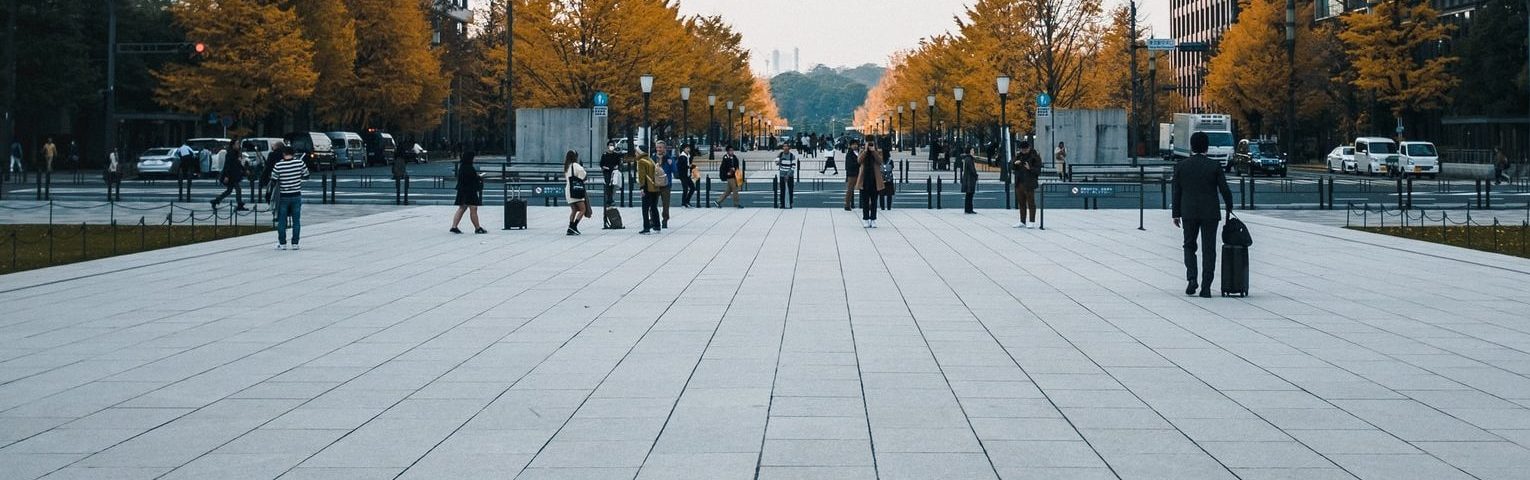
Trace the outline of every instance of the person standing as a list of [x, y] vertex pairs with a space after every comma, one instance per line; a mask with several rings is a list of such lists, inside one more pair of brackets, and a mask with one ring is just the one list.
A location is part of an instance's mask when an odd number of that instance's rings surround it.
[[[261, 173], [258, 179], [261, 188], [265, 189], [264, 194], [264, 200], [269, 203], [276, 199], [280, 199], [278, 195], [273, 195], [276, 189], [272, 184], [272, 180], [275, 164], [282, 159], [281, 151], [288, 149], [281, 141], [273, 142], [273, 144], [266, 160], [263, 164]], [[275, 205], [271, 206], [274, 210]]]
[[241, 153], [238, 148], [238, 139], [234, 139], [226, 151], [224, 168], [220, 175], [219, 180], [226, 187], [223, 192], [209, 202], [216, 211], [218, 204], [233, 192], [236, 200], [236, 211], [243, 211], [247, 210], [244, 203], [242, 188], [242, 183], [246, 174], [246, 168], [242, 160]]
[[604, 183], [604, 195], [603, 206], [609, 207], [614, 205], [615, 197], [615, 192], [619, 179], [619, 171], [622, 160], [622, 155], [616, 152], [614, 145], [608, 144], [605, 151], [600, 158], [600, 167]]
[[659, 182], [664, 178], [664, 173], [646, 152], [638, 154], [637, 167], [638, 182], [642, 192], [641, 204], [643, 227], [639, 234], [645, 235], [661, 231], [662, 227], [658, 207], [659, 197], [662, 191]]
[[715, 206], [721, 208], [723, 200], [727, 199], [731, 196], [733, 200], [733, 204], [735, 208], [741, 208], [739, 193], [740, 179], [739, 160], [734, 151], [731, 145], [725, 148], [725, 154], [721, 161], [719, 168], [719, 178], [725, 182], [726, 188], [725, 192], [716, 200]]
[[794, 185], [797, 157], [791, 151], [791, 147], [789, 143], [783, 143], [781, 146], [781, 151], [778, 155], [776, 161], [778, 168], [778, 176], [780, 185], [781, 199], [780, 207], [790, 209], [793, 205]]
[[844, 211], [852, 211], [854, 203], [855, 193], [857, 183], [861, 168], [860, 155], [860, 140], [852, 138], [848, 142], [845, 152], [846, 178], [846, 185], [844, 205]]
[[585, 182], [587, 175], [586, 171], [579, 162], [578, 152], [569, 149], [565, 157], [565, 175], [566, 181], [565, 190], [566, 200], [571, 209], [568, 229], [566, 234], [570, 236], [582, 235], [577, 226], [581, 219], [587, 217], [591, 214]]
[[466, 151], [461, 154], [460, 161], [457, 171], [456, 196], [454, 204], [458, 207], [453, 217], [452, 225], [449, 231], [454, 234], [462, 234], [458, 227], [465, 212], [469, 214], [471, 222], [475, 228], [475, 234], [485, 234], [489, 232], [481, 227], [477, 211], [478, 207], [482, 205], [482, 198], [484, 183], [474, 164], [476, 154], [470, 151]]
[[661, 228], [668, 228], [668, 222], [670, 218], [670, 208], [672, 200], [672, 187], [676, 172], [677, 162], [674, 152], [670, 151], [666, 143], [661, 141], [656, 143], [657, 151], [659, 155], [659, 162], [658, 166], [662, 174], [657, 179], [658, 183], [662, 216], [660, 222]]
[[878, 199], [880, 192], [885, 186], [885, 180], [882, 174], [882, 170], [878, 167], [881, 161], [874, 147], [865, 149], [860, 156], [861, 167], [851, 183], [852, 188], [860, 189], [860, 204], [863, 216], [863, 227], [868, 228], [876, 228]]
[[839, 170], [836, 164], [835, 157], [835, 149], [830, 148], [825, 151], [826, 158], [823, 167], [820, 171], [820, 174], [824, 174], [827, 170], [832, 169], [834, 170], [833, 175], [839, 175]]
[[10, 161], [8, 172], [15, 173], [21, 173], [25, 174], [25, 170], [22, 162], [23, 158], [23, 147], [19, 141], [13, 141], [11, 146]]
[[1503, 152], [1501, 147], [1495, 147], [1494, 152], [1495, 158], [1494, 163], [1495, 167], [1494, 174], [1494, 180], [1495, 184], [1500, 184], [1505, 180], [1510, 178], [1508, 173], [1509, 167], [1509, 162], [1508, 158]]
[[[1232, 196], [1223, 171], [1218, 163], [1206, 156], [1209, 140], [1205, 132], [1195, 132], [1190, 139], [1192, 156], [1178, 163], [1173, 174], [1173, 194], [1172, 213], [1175, 226], [1183, 229], [1183, 250], [1188, 282], [1185, 294], [1194, 295], [1199, 287], [1199, 297], [1211, 298], [1210, 286], [1214, 278], [1216, 263], [1216, 247], [1215, 242], [1218, 225], [1222, 217], [1217, 200], [1218, 193], [1226, 206], [1226, 217], [1232, 218]], [[1197, 240], [1204, 257], [1199, 282], [1197, 280]]]
[[679, 176], [682, 187], [682, 199], [681, 204], [682, 208], [692, 208], [692, 199], [697, 193], [696, 183], [693, 174], [694, 166], [693, 161], [694, 155], [693, 146], [689, 144], [683, 144], [680, 149], [675, 166], [675, 174]]
[[1039, 180], [1042, 166], [1039, 154], [1031, 148], [1031, 144], [1027, 141], [1022, 141], [1019, 145], [1019, 150], [1011, 164], [1014, 180], [1017, 210], [1020, 214], [1020, 222], [1013, 226], [1021, 229], [1029, 228], [1030, 223], [1036, 222], [1036, 190], [1039, 186]]
[[120, 185], [122, 178], [122, 170], [118, 158], [118, 152], [114, 149], [108, 155], [108, 160], [104, 175], [108, 191], [108, 201], [120, 201]]
[[894, 173], [895, 169], [895, 165], [889, 145], [881, 151], [881, 168], [884, 181], [884, 188], [881, 189], [879, 198], [881, 210], [892, 210], [893, 197], [896, 189], [896, 181]]
[[58, 152], [52, 138], [46, 138], [45, 143], [42, 148], [42, 155], [44, 162], [45, 169], [44, 171], [51, 179], [51, 174], [53, 171], [53, 164]]
[[73, 173], [77, 175], [80, 167], [80, 163], [79, 148], [76, 140], [71, 139], [67, 149], [67, 156], [66, 158]]
[[397, 150], [390, 168], [391, 177], [394, 182], [395, 188], [395, 198], [397, 204], [407, 204], [408, 167], [414, 155], [412, 148], [405, 147]]
[[1058, 144], [1054, 153], [1055, 164], [1058, 174], [1059, 180], [1064, 181], [1070, 181], [1070, 175], [1068, 174], [1066, 158], [1067, 158], [1065, 143], [1060, 141]]
[[964, 196], [964, 214], [976, 214], [973, 204], [978, 182], [978, 172], [975, 165], [976, 159], [972, 152], [970, 151], [960, 157], [962, 172], [961, 181], [961, 185]]
[[301, 157], [295, 156], [291, 148], [283, 146], [280, 153], [281, 161], [276, 163], [272, 172], [272, 180], [277, 190], [279, 199], [275, 203], [275, 210], [278, 239], [277, 250], [287, 250], [287, 228], [290, 220], [292, 226], [291, 249], [298, 250], [300, 241], [302, 194], [303, 183], [309, 176], [307, 165]]

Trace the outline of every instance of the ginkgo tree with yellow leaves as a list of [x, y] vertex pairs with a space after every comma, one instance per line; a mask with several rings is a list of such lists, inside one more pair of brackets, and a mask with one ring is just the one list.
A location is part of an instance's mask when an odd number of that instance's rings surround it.
[[1458, 59], [1442, 52], [1432, 55], [1419, 55], [1428, 48], [1449, 39], [1453, 27], [1440, 21], [1438, 13], [1427, 0], [1382, 0], [1363, 12], [1352, 12], [1342, 17], [1344, 28], [1338, 36], [1343, 43], [1351, 65], [1350, 85], [1367, 93], [1390, 110], [1400, 129], [1407, 114], [1441, 109], [1449, 103], [1451, 91], [1460, 83], [1449, 69]]
[[[1322, 114], [1325, 108], [1333, 103], [1328, 72], [1338, 61], [1332, 35], [1308, 22], [1298, 22], [1295, 40], [1300, 49], [1293, 61], [1285, 44], [1285, 0], [1242, 0], [1237, 21], [1224, 34], [1218, 45], [1218, 50], [1208, 63], [1204, 96], [1213, 110], [1231, 115], [1249, 136], [1279, 131], [1287, 106], [1294, 104], [1297, 118], [1312, 119]], [[1297, 19], [1313, 18], [1313, 3], [1305, 2], [1297, 12]]]

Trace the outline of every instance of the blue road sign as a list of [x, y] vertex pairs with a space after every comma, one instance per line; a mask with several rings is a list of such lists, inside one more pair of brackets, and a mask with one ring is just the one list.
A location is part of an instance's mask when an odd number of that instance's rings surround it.
[[1037, 96], [1036, 102], [1038, 106], [1045, 107], [1049, 107], [1052, 100], [1051, 96], [1047, 93], [1042, 93]]
[[548, 198], [560, 198], [564, 196], [565, 185], [540, 185], [532, 187], [531, 192], [533, 197]]
[[593, 98], [593, 102], [594, 106], [599, 107], [603, 107], [608, 106], [609, 98], [608, 94], [602, 91], [600, 92], [596, 92]]
[[1113, 186], [1081, 186], [1073, 186], [1069, 191], [1070, 195], [1075, 197], [1092, 198], [1102, 198], [1115, 196], [1116, 190]]

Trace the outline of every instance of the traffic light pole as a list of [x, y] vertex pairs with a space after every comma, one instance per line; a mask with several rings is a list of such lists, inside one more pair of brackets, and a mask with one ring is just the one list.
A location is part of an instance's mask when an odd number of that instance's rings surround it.
[[513, 10], [514, 0], [506, 0], [506, 15], [507, 67], [505, 79], [506, 115], [506, 121], [504, 147], [507, 163], [509, 163], [514, 154], [513, 147], [514, 127], [514, 102], [513, 49], [514, 45], [513, 26], [514, 15]]
[[117, 129], [115, 97], [117, 41], [117, 23], [116, 0], [105, 0], [108, 15], [107, 66], [107, 84], [105, 92], [105, 120], [103, 146], [108, 155], [117, 150]]

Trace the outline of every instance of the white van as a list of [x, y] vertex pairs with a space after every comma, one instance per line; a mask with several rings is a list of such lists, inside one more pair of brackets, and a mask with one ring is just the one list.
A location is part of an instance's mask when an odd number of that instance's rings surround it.
[[1397, 174], [1418, 176], [1427, 175], [1433, 178], [1440, 172], [1439, 157], [1436, 147], [1431, 142], [1413, 141], [1405, 141], [1400, 144], [1400, 154], [1397, 158], [1397, 166], [1395, 170]]
[[1397, 144], [1393, 140], [1383, 137], [1359, 137], [1354, 142], [1354, 158], [1358, 173], [1369, 175], [1388, 174], [1388, 164], [1396, 165], [1398, 152]]
[[351, 132], [329, 132], [325, 134], [331, 139], [336, 157], [335, 166], [345, 165], [349, 168], [366, 167], [366, 153], [363, 139], [359, 134]]

